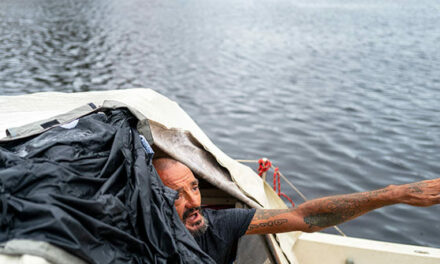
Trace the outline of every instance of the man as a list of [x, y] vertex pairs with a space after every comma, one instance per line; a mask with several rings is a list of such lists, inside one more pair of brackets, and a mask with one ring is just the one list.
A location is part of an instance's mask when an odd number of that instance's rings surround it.
[[375, 209], [394, 204], [403, 203], [415, 206], [429, 206], [440, 203], [440, 179], [430, 180], [402, 185], [391, 185], [382, 189], [366, 192], [326, 197], [308, 201], [295, 208], [287, 209], [240, 209], [214, 210], [201, 210], [201, 197], [198, 182], [189, 168], [178, 161], [166, 158], [160, 158], [153, 161], [155, 167], [164, 184], [172, 189], [178, 191], [179, 196], [175, 202], [177, 212], [187, 229], [192, 233], [199, 246], [218, 263], [231, 263], [235, 259], [237, 239], [245, 234], [264, 234], [294, 231], [313, 232], [350, 220]]

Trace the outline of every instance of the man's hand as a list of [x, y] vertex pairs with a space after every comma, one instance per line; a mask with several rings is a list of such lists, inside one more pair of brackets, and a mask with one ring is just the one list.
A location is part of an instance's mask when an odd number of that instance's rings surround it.
[[246, 234], [261, 234], [276, 233], [294, 231], [315, 232], [331, 226], [336, 225], [355, 218], [368, 212], [385, 206], [400, 203], [416, 206], [429, 206], [440, 203], [440, 178], [436, 179], [401, 185], [391, 185], [383, 189], [367, 192], [333, 196], [316, 199], [303, 203], [299, 207], [290, 209], [267, 209], [257, 210], [248, 228]]
[[429, 180], [408, 184], [397, 186], [394, 187], [401, 192], [400, 197], [403, 198], [398, 202], [408, 204], [414, 206], [419, 206], [424, 207], [434, 205], [440, 203], [440, 177], [439, 179]]

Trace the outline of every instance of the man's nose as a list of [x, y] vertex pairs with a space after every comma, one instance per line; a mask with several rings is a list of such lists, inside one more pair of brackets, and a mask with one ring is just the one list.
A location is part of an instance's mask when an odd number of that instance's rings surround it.
[[193, 194], [188, 194], [186, 198], [186, 207], [189, 208], [197, 207], [199, 206], [197, 196]]

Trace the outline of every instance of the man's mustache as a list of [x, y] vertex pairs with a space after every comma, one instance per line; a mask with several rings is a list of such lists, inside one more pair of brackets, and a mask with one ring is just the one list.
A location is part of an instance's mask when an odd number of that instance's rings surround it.
[[195, 207], [188, 209], [184, 212], [182, 217], [183, 219], [184, 222], [192, 213], [196, 211], [201, 211], [202, 209], [200, 205], [199, 207]]

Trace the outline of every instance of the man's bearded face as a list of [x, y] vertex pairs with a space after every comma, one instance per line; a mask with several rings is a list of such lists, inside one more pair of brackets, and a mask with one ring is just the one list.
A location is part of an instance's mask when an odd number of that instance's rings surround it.
[[201, 198], [198, 181], [194, 176], [190, 169], [181, 163], [176, 161], [173, 165], [161, 170], [160, 167], [155, 165], [156, 169], [164, 184], [172, 189], [176, 190], [179, 195], [175, 202], [176, 211], [186, 227], [194, 236], [199, 235], [206, 231], [208, 223], [205, 217], [203, 217], [201, 206]]

